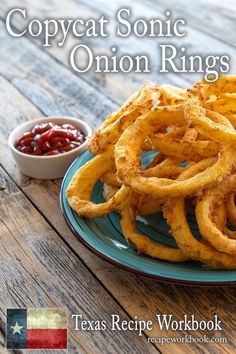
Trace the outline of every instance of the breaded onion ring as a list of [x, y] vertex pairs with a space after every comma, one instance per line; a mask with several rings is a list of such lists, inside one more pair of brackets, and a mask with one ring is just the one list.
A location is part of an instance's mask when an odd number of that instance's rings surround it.
[[175, 105], [183, 102], [187, 97], [187, 90], [182, 89], [168, 84], [164, 84], [160, 86], [160, 94], [161, 92], [160, 99], [160, 105], [166, 106], [167, 105]]
[[200, 232], [203, 238], [209, 242], [213, 247], [222, 252], [233, 255], [236, 255], [236, 240], [229, 239], [229, 237], [222, 232], [212, 220], [212, 214], [218, 203], [224, 202], [224, 197], [236, 188], [236, 175], [231, 175], [226, 178], [223, 182], [214, 188], [206, 191], [202, 197], [202, 199], [197, 202], [196, 211], [196, 216]]
[[[180, 197], [178, 198], [173, 198], [168, 200], [163, 207], [163, 212], [166, 219], [168, 223], [171, 228], [171, 233], [174, 237], [177, 243], [181, 250], [193, 259], [204, 263], [209, 265], [214, 268], [221, 269], [236, 269], [236, 258], [230, 255], [220, 252], [212, 247], [209, 243], [204, 240], [197, 240], [193, 235], [188, 224], [186, 216], [184, 197]], [[179, 181], [183, 178], [189, 178], [195, 174], [196, 164], [184, 172], [179, 177]], [[197, 165], [202, 168], [206, 168], [206, 160], [205, 163], [205, 167], [200, 161]], [[209, 167], [212, 162], [209, 158], [208, 163]]]
[[236, 231], [233, 231], [228, 228], [226, 224], [227, 224], [227, 220], [228, 216], [226, 213], [226, 209], [225, 204], [221, 203], [214, 211], [214, 213], [212, 216], [212, 220], [221, 231], [230, 238], [232, 239], [236, 239]]
[[[137, 216], [138, 215], [150, 215], [160, 211], [161, 209], [161, 205], [163, 204], [163, 200], [150, 197], [147, 198], [145, 195], [140, 195], [136, 193], [135, 196], [136, 203], [135, 207]], [[107, 200], [111, 198], [118, 190], [118, 187], [112, 186], [108, 184], [104, 183], [103, 190], [103, 194], [105, 199]], [[115, 211], [120, 212], [119, 208]], [[131, 194], [134, 195], [134, 193]]]
[[[176, 161], [170, 158], [165, 158], [162, 162], [162, 156], [158, 155], [158, 156], [154, 158], [153, 162], [149, 165], [148, 169], [143, 170], [143, 176], [148, 177], [158, 177], [175, 178], [181, 173], [185, 170], [185, 168], [180, 166], [179, 167], [178, 161]], [[116, 172], [108, 171], [102, 176], [101, 180], [106, 183], [113, 186], [121, 186], [122, 184], [117, 178]]]
[[235, 197], [235, 193], [231, 193], [228, 197], [226, 203], [226, 207], [227, 217], [230, 223], [235, 227], [236, 227], [236, 210]]
[[193, 87], [191, 88], [186, 91], [191, 92], [199, 95], [199, 98], [204, 102], [208, 102], [213, 96], [218, 97], [219, 97], [226, 93], [235, 93], [236, 91], [236, 75], [232, 76], [228, 75], [230, 76], [220, 76], [217, 81], [210, 83], [212, 82], [208, 82], [205, 80], [201, 80], [195, 83]]
[[139, 115], [145, 112], [153, 106], [158, 102], [160, 95], [160, 87], [153, 85], [144, 85], [141, 89], [126, 106], [128, 109], [122, 109], [109, 120], [109, 124], [105, 123], [96, 131], [90, 139], [88, 146], [90, 151], [95, 154], [98, 154], [103, 152], [115, 144], [124, 129], [135, 121]]
[[[167, 177], [176, 178], [188, 167], [181, 167], [173, 160], [169, 158], [159, 162], [157, 156], [149, 165], [147, 169], [143, 170], [145, 176]], [[160, 210], [161, 205], [163, 202], [163, 200], [159, 198], [156, 198], [150, 195], [149, 194], [148, 198], [146, 194], [140, 194], [132, 192], [133, 199], [136, 198], [136, 204], [135, 206], [137, 215], [150, 215]], [[105, 199], [107, 200], [113, 196], [118, 190], [118, 188], [116, 184], [111, 185], [106, 182], [103, 189]], [[157, 162], [157, 164], [153, 166], [153, 162]], [[119, 206], [116, 211], [120, 210]], [[115, 178], [115, 176], [112, 177]]]
[[152, 241], [147, 235], [139, 234], [136, 230], [136, 213], [135, 208], [132, 204], [132, 196], [126, 202], [121, 211], [121, 225], [123, 233], [128, 243], [132, 243], [136, 248], [139, 254], [145, 254], [151, 257], [173, 262], [181, 262], [189, 260], [189, 257], [179, 249], [174, 248]]
[[105, 153], [97, 156], [90, 160], [75, 173], [67, 189], [67, 198], [70, 205], [79, 215], [89, 217], [101, 217], [109, 213], [117, 208], [128, 196], [131, 192], [130, 188], [125, 187], [127, 186], [122, 186], [113, 197], [106, 202], [102, 203], [96, 204], [90, 201], [92, 191], [95, 184], [100, 178], [103, 174], [107, 172], [112, 167], [113, 163], [112, 157], [114, 152], [109, 151]]
[[220, 114], [216, 112], [209, 111], [200, 106], [198, 102], [195, 98], [191, 98], [186, 100], [183, 106], [184, 111], [187, 119], [190, 125], [194, 127], [198, 132], [207, 137], [216, 141], [223, 143], [227, 143], [232, 144], [236, 142], [236, 131], [230, 122], [225, 117]]
[[155, 150], [165, 154], [167, 156], [177, 158], [181, 161], [189, 160], [194, 161], [200, 161], [200, 160], [218, 155], [220, 148], [220, 143], [213, 141], [205, 141], [201, 140], [193, 141], [189, 141], [181, 139], [171, 138], [164, 136], [167, 134], [155, 134], [146, 142], [144, 146], [147, 151], [151, 150]]
[[235, 160], [234, 156], [235, 150], [232, 146], [223, 145], [221, 149], [215, 164], [204, 171], [183, 181], [174, 181], [170, 179], [152, 177], [146, 178], [143, 174], [140, 168], [140, 156], [142, 149], [142, 145], [145, 139], [153, 130], [157, 130], [164, 125], [184, 125], [185, 121], [183, 111], [181, 106], [173, 106], [169, 107], [158, 107], [154, 110], [145, 114], [136, 120], [134, 124], [126, 129], [121, 136], [115, 147], [115, 159], [118, 178], [126, 185], [130, 186], [136, 191], [140, 193], [145, 193], [148, 189], [148, 193], [160, 198], [167, 197], [172, 197], [184, 195], [191, 195], [199, 190], [210, 186], [222, 180], [224, 176], [228, 175], [231, 171], [235, 164]]

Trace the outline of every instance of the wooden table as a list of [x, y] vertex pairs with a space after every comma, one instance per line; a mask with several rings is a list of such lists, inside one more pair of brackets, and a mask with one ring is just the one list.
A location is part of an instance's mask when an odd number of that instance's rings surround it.
[[[76, 75], [68, 65], [68, 53], [76, 43], [86, 43], [94, 48], [97, 53], [108, 52], [113, 43], [120, 47], [121, 53], [128, 47], [131, 52], [145, 51], [155, 58], [155, 48], [151, 40], [120, 40], [111, 36], [105, 39], [69, 39], [63, 48], [54, 47], [42, 49], [41, 44], [42, 38], [12, 38], [5, 31], [4, 19], [9, 9], [19, 4], [13, 0], [1, 0], [0, 5], [0, 160], [0, 219], [1, 278], [0, 299], [1, 308], [0, 315], [1, 343], [0, 353], [4, 353], [5, 322], [6, 307], [67, 307], [70, 313], [81, 313], [88, 319], [107, 319], [113, 312], [125, 319], [132, 319], [135, 315], [144, 320], [150, 319], [155, 320], [155, 314], [171, 313], [178, 320], [185, 314], [195, 314], [198, 319], [211, 319], [216, 312], [223, 323], [222, 336], [227, 338], [227, 344], [214, 343], [204, 344], [151, 344], [146, 341], [148, 336], [159, 337], [183, 336], [188, 333], [200, 338], [205, 332], [182, 332], [160, 331], [159, 327], [141, 337], [132, 331], [120, 332], [103, 331], [99, 332], [74, 331], [72, 321], [70, 325], [68, 353], [236, 353], [236, 289], [232, 287], [206, 288], [166, 284], [123, 271], [101, 260], [84, 248], [72, 234], [65, 223], [60, 210], [59, 197], [61, 180], [46, 181], [30, 179], [20, 174], [8, 149], [7, 140], [10, 131], [19, 124], [38, 116], [57, 115], [67, 115], [82, 118], [95, 127], [131, 93], [142, 83], [152, 81], [160, 83], [166, 82], [187, 87], [201, 76], [188, 74], [158, 74], [154, 67], [153, 74], [95, 74], [91, 71], [84, 75]], [[97, 17], [103, 14], [110, 18], [114, 17], [115, 10], [123, 5], [131, 6], [135, 15], [156, 16], [168, 8], [172, 10], [173, 14], [186, 18], [188, 35], [182, 42], [193, 51], [207, 54], [215, 52], [231, 54], [232, 66], [235, 72], [236, 44], [235, 27], [236, 13], [234, 0], [200, 0], [193, 2], [181, 0], [157, 1], [104, 1], [100, 0], [86, 1], [70, 0], [64, 1], [50, 0], [30, 1], [20, 1], [20, 8], [26, 8], [30, 17], [46, 18], [57, 17]], [[14, 19], [14, 27], [20, 31], [25, 23], [19, 17]]]

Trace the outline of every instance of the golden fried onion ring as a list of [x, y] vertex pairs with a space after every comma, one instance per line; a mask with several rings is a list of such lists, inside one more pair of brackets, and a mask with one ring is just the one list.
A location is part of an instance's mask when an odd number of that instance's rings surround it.
[[230, 223], [235, 227], [236, 227], [236, 210], [235, 197], [235, 193], [231, 193], [228, 197], [226, 203], [226, 207], [227, 217]]
[[167, 137], [166, 134], [155, 134], [148, 139], [148, 141], [144, 143], [145, 150], [149, 151], [150, 150], [155, 150], [161, 153], [165, 153], [166, 156], [177, 158], [181, 161], [199, 161], [205, 158], [212, 157], [218, 155], [220, 148], [220, 144], [214, 141], [199, 140], [195, 141], [191, 141], [180, 139]]
[[132, 126], [128, 127], [123, 133], [115, 147], [115, 159], [118, 178], [126, 185], [130, 186], [136, 191], [140, 193], [145, 193], [148, 189], [148, 193], [160, 198], [167, 197], [172, 197], [184, 195], [189, 195], [195, 193], [199, 190], [210, 186], [222, 180], [224, 176], [228, 175], [231, 171], [235, 163], [234, 153], [235, 149], [231, 146], [226, 145], [222, 146], [217, 160], [214, 165], [192, 177], [182, 181], [175, 181], [166, 178], [148, 177], [143, 176], [140, 166], [140, 154], [142, 150], [142, 145], [145, 139], [153, 130], [157, 130], [164, 125], [185, 125], [185, 120], [183, 111], [181, 106], [172, 106], [168, 107], [158, 107], [154, 110], [143, 115], [134, 122]]
[[200, 232], [203, 238], [209, 242], [213, 247], [222, 252], [233, 255], [236, 255], [236, 240], [232, 240], [220, 230], [217, 226], [213, 221], [211, 216], [219, 201], [224, 201], [224, 197], [236, 188], [236, 175], [231, 175], [226, 178], [221, 184], [216, 187], [212, 189], [207, 190], [202, 197], [202, 199], [197, 203], [196, 210], [196, 216]]
[[136, 231], [136, 213], [135, 208], [132, 204], [134, 204], [134, 200], [132, 200], [132, 197], [129, 197], [121, 211], [121, 225], [123, 233], [128, 243], [132, 243], [136, 248], [139, 254], [145, 254], [151, 257], [173, 262], [181, 262], [189, 260], [189, 257], [179, 249], [174, 248], [152, 241], [148, 236], [141, 234]]
[[[194, 260], [200, 261], [211, 266], [211, 267], [219, 269], [236, 269], [236, 257], [220, 252], [215, 249], [209, 244], [204, 240], [197, 240], [193, 235], [188, 224], [186, 216], [185, 206], [185, 202], [183, 197], [176, 197], [168, 200], [163, 207], [163, 212], [166, 219], [168, 223], [171, 228], [171, 232], [181, 250], [184, 252]], [[191, 167], [178, 177], [180, 181], [183, 178], [189, 178], [195, 174], [197, 164], [199, 169], [205, 169], [207, 164], [209, 166], [213, 163], [212, 159], [202, 161]]]
[[214, 223], [222, 232], [230, 238], [232, 239], [236, 239], [236, 231], [230, 230], [227, 226], [227, 221], [228, 217], [226, 209], [226, 205], [220, 201], [220, 203], [217, 203], [217, 207], [214, 211], [214, 212], [211, 216], [211, 218]]
[[229, 76], [220, 76], [216, 82], [208, 82], [204, 80], [199, 81], [194, 84], [193, 88], [186, 90], [190, 92], [197, 94], [201, 100], [201, 101], [205, 102], [209, 102], [209, 100], [215, 97], [217, 98], [222, 96], [223, 95], [227, 94], [236, 93], [236, 75], [232, 76], [228, 75]]
[[198, 132], [210, 139], [215, 139], [213, 140], [219, 142], [232, 144], [236, 142], [236, 131], [233, 127], [231, 123], [225, 117], [218, 113], [209, 111], [200, 106], [198, 102], [195, 98], [191, 98], [184, 102], [183, 107], [186, 117], [190, 125], [194, 127]]
[[[184, 167], [178, 166], [178, 163], [174, 160], [167, 158], [162, 161], [158, 159], [159, 155], [153, 159], [153, 160], [149, 165], [143, 172], [146, 177], [150, 177], [154, 176], [159, 177], [168, 177], [175, 178], [179, 176], [182, 172], [189, 167]], [[135, 206], [137, 215], [149, 215], [159, 211], [163, 200], [159, 198], [156, 198], [150, 195], [147, 199], [147, 194], [139, 194], [132, 191], [133, 198], [136, 197], [136, 204]], [[117, 183], [119, 182], [115, 180], [115, 176], [114, 173], [112, 178], [110, 178], [109, 182], [114, 182], [116, 183], [110, 184], [106, 181], [103, 188], [104, 196], [106, 200], [110, 199], [118, 190]], [[103, 181], [106, 180], [107, 176], [111, 176], [106, 173], [102, 178]], [[115, 210], [120, 211], [119, 207]]]
[[89, 149], [92, 153], [96, 154], [101, 153], [105, 151], [109, 148], [116, 143], [124, 129], [135, 121], [139, 115], [145, 112], [153, 106], [158, 102], [160, 95], [160, 87], [153, 85], [144, 85], [125, 106], [127, 108], [120, 110], [109, 119], [109, 124], [105, 122], [92, 136], [89, 141]]
[[103, 154], [98, 155], [89, 161], [76, 172], [73, 177], [67, 189], [67, 198], [70, 205], [78, 214], [82, 216], [93, 217], [101, 217], [111, 212], [117, 208], [127, 198], [131, 191], [130, 189], [125, 186], [122, 186], [113, 197], [108, 200], [107, 202], [96, 204], [90, 201], [93, 188], [98, 179], [112, 167], [113, 163], [112, 157], [114, 152], [109, 151]]
[[[97, 155], [78, 170], [74, 175], [67, 189], [67, 198], [70, 206], [82, 216], [91, 217], [101, 217], [115, 210], [120, 210], [122, 204], [132, 191], [130, 187], [124, 185], [106, 202], [97, 204], [90, 201], [93, 188], [96, 182], [112, 168], [114, 164], [113, 159], [113, 150], [110, 150], [102, 154]], [[162, 176], [166, 174], [173, 176], [179, 175], [183, 168], [176, 166], [172, 166], [170, 161], [166, 163], [163, 162], [152, 168], [150, 172], [147, 168], [146, 173], [154, 173], [158, 176]]]
[[[163, 204], [163, 200], [159, 199], [151, 198], [153, 197], [146, 198], [146, 196], [142, 195], [140, 195], [136, 193], [136, 203], [135, 207], [137, 216], [138, 215], [150, 215], [160, 211], [161, 209], [161, 205]], [[114, 194], [118, 191], [119, 187], [113, 186], [106, 183], [104, 183], [103, 190], [103, 195], [106, 200], [110, 199]], [[120, 212], [119, 208], [115, 211]]]

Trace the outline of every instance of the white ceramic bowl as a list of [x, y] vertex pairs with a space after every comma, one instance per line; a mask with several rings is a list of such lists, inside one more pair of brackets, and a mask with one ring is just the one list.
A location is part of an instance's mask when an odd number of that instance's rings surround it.
[[[92, 135], [92, 130], [89, 125], [81, 120], [70, 117], [49, 117], [45, 118], [41, 118], [32, 120], [24, 123], [15, 128], [11, 133], [8, 139], [8, 143], [10, 147], [12, 153], [19, 169], [23, 174], [33, 178], [46, 179], [54, 179], [63, 177], [65, 173], [75, 158], [79, 156], [87, 147], [88, 139]], [[46, 122], [52, 122], [60, 125], [65, 124], [71, 124], [80, 129], [84, 133], [86, 140], [79, 147], [67, 152], [61, 154], [49, 156], [38, 156], [26, 154], [19, 151], [15, 148], [15, 144], [16, 140], [22, 136], [25, 132], [29, 131], [37, 124]]]

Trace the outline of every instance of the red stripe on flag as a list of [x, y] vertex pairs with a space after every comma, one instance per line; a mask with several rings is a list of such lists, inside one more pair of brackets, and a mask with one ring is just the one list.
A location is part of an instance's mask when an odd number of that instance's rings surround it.
[[27, 329], [26, 337], [27, 339], [27, 349], [67, 349], [67, 329]]

